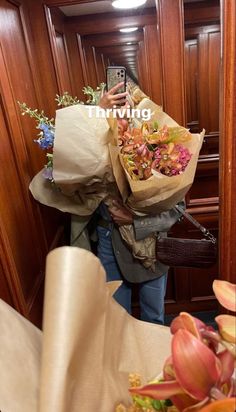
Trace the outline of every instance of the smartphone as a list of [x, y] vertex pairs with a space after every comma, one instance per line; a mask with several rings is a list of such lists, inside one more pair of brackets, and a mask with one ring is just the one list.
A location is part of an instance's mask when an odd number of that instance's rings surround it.
[[122, 66], [108, 66], [106, 70], [106, 79], [107, 91], [109, 90], [121, 82], [124, 82], [123, 86], [118, 89], [115, 94], [122, 93], [126, 92], [126, 68]]

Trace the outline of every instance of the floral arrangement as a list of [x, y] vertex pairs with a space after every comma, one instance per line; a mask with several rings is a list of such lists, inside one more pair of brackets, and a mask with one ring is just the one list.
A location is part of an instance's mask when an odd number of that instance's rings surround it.
[[191, 135], [189, 131], [183, 127], [169, 127], [165, 125], [159, 129], [158, 122], [152, 124], [144, 123], [138, 128], [123, 121], [119, 128], [119, 141], [121, 149], [121, 154], [125, 168], [133, 180], [147, 180], [155, 171], [170, 177], [183, 173], [187, 166], [191, 158], [191, 154], [188, 148], [181, 144], [191, 139]]
[[[54, 147], [55, 129], [55, 122], [54, 118], [49, 119], [45, 114], [43, 110], [41, 112], [37, 109], [32, 109], [28, 107], [26, 103], [22, 103], [18, 101], [19, 106], [22, 113], [22, 115], [28, 115], [36, 120], [36, 128], [40, 130], [37, 139], [34, 139], [34, 142], [38, 144], [41, 149], [46, 150], [50, 150]], [[88, 98], [85, 104], [93, 105], [97, 103], [103, 90], [106, 84], [102, 83], [94, 90], [89, 86], [83, 87], [83, 92]], [[80, 104], [84, 104], [84, 102], [79, 100], [77, 97], [72, 97], [67, 91], [61, 96], [57, 94], [55, 99], [58, 107], [66, 107]], [[53, 154], [50, 152], [46, 153], [46, 157], [47, 161], [44, 167], [44, 171], [43, 176], [49, 180], [53, 183], [54, 182], [52, 173], [53, 169]]]
[[[163, 368], [162, 379], [151, 382], [144, 386], [140, 386], [140, 380], [132, 381], [130, 391], [134, 404], [127, 409], [122, 405], [117, 406], [117, 412], [148, 412], [160, 411], [165, 412], [188, 412], [192, 411], [211, 412], [235, 412], [236, 400], [236, 381], [234, 373], [236, 354], [236, 321], [235, 316], [225, 314], [217, 316], [215, 320], [218, 326], [218, 331], [187, 313], [183, 312], [172, 321], [170, 328], [172, 335], [172, 354], [166, 361]], [[225, 281], [215, 280], [213, 284], [213, 290], [219, 302], [228, 310], [235, 311], [236, 293], [236, 285]]]

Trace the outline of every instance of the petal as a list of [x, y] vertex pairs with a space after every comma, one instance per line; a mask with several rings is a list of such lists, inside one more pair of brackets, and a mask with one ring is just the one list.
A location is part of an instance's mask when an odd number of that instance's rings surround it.
[[213, 285], [213, 290], [217, 299], [220, 303], [221, 305], [227, 309], [232, 311], [236, 311], [236, 285], [226, 281], [220, 280], [214, 280]]
[[183, 412], [200, 412], [201, 409], [200, 408], [207, 404], [209, 402], [209, 398], [206, 398], [200, 402], [196, 403], [195, 404], [184, 409], [183, 408]]
[[191, 397], [187, 394], [178, 394], [180, 395], [175, 395], [170, 398], [173, 404], [176, 406], [177, 410], [182, 411], [189, 407], [190, 407], [196, 404], [199, 404], [199, 401]]
[[220, 315], [216, 317], [215, 320], [218, 326], [220, 335], [224, 338], [223, 339], [227, 341], [227, 342], [236, 343], [236, 321], [234, 316], [228, 315]]
[[178, 381], [184, 390], [191, 396], [199, 400], [202, 400], [208, 396], [211, 388], [219, 380], [221, 371], [220, 363], [215, 355], [203, 342], [196, 338], [189, 332], [181, 328], [173, 337], [172, 342], [172, 351], [173, 363], [177, 381]]
[[161, 400], [170, 398], [173, 395], [177, 394], [184, 393], [183, 389], [182, 389], [177, 381], [169, 381], [167, 382], [162, 382], [158, 383], [148, 384], [142, 387], [138, 387], [130, 388], [129, 391], [131, 394], [137, 394], [143, 396], [147, 396], [152, 398]]
[[186, 329], [199, 339], [200, 339], [200, 335], [199, 330], [206, 327], [204, 323], [198, 319], [185, 312], [181, 312], [180, 315], [175, 318], [172, 322], [170, 328], [172, 334], [174, 334], [180, 329]]
[[236, 399], [234, 398], [226, 398], [226, 399], [215, 401], [209, 404], [199, 411], [200, 412], [235, 412], [236, 408]]
[[217, 356], [220, 361], [222, 366], [222, 370], [220, 379], [221, 383], [225, 383], [226, 382], [232, 377], [234, 370], [234, 356], [227, 350], [225, 350], [217, 354]]

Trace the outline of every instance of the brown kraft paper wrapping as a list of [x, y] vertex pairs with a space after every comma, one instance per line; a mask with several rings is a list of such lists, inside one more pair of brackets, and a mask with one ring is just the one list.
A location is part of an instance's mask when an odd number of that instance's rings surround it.
[[161, 371], [164, 361], [170, 352], [170, 328], [140, 321], [132, 317], [112, 298], [112, 294], [120, 284], [120, 282], [105, 283], [105, 272], [98, 259], [90, 252], [74, 247], [61, 247], [50, 252], [47, 258], [43, 333], [0, 299], [0, 324], [1, 328], [0, 367], [0, 408], [2, 412], [114, 412], [115, 407], [120, 401], [129, 403], [128, 384], [128, 376], [130, 372], [141, 373], [145, 381], [151, 379]]
[[[193, 182], [197, 165], [198, 158], [205, 132], [204, 130], [199, 134], [192, 134], [192, 139], [182, 144], [189, 149], [190, 153], [192, 153], [192, 157], [185, 171], [180, 175], [169, 177], [161, 174], [153, 170], [153, 176], [145, 180], [140, 180], [136, 181], [132, 179], [126, 171], [123, 162], [117, 142], [118, 135], [116, 134], [113, 143], [109, 144], [111, 160], [113, 167], [113, 172], [120, 192], [125, 203], [132, 209], [137, 212], [155, 214], [168, 210], [174, 207], [177, 203], [183, 199], [190, 188]], [[139, 109], [151, 109], [151, 121], [157, 121], [160, 128], [165, 125], [172, 127], [178, 125], [172, 118], [162, 111], [160, 107], [145, 97], [137, 107]], [[137, 127], [141, 126], [141, 122], [135, 120]]]
[[139, 372], [147, 379], [151, 379], [161, 371], [165, 358], [170, 354], [170, 328], [140, 321], [130, 316], [111, 296], [111, 292], [105, 281], [105, 272], [98, 259], [89, 252], [82, 249], [70, 247], [64, 247], [53, 251], [48, 255], [46, 268], [47, 272], [44, 314], [44, 329], [39, 412], [92, 412], [113, 412], [116, 404], [121, 401], [129, 403], [128, 386], [128, 373], [133, 372]]

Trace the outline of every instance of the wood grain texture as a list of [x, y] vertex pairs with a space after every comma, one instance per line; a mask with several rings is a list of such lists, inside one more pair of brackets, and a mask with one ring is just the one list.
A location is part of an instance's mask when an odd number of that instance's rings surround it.
[[68, 52], [65, 26], [64, 21], [64, 17], [63, 13], [59, 13], [58, 10], [49, 10], [49, 8], [45, 8], [45, 12], [47, 19], [48, 28], [51, 45], [52, 52], [54, 60], [54, 64], [56, 73], [59, 92], [61, 95], [66, 91], [72, 95], [73, 95], [73, 90], [72, 71], [69, 57]]
[[[50, 209], [46, 215], [43, 209], [34, 200], [29, 192], [28, 185], [34, 174], [41, 169], [45, 161], [45, 155], [32, 140], [38, 135], [35, 126], [35, 122], [28, 117], [21, 117], [17, 101], [26, 102], [29, 107], [36, 108], [41, 106], [49, 116], [54, 110], [54, 104], [55, 92], [52, 100], [50, 95], [55, 83], [54, 70], [50, 70], [52, 61], [49, 42], [44, 43], [45, 38], [43, 33], [39, 38], [36, 49], [34, 41], [29, 10], [30, 0], [14, 1], [0, 0], [0, 127], [1, 143], [0, 156], [1, 160], [0, 187], [1, 218], [0, 223], [0, 258], [1, 276], [5, 276], [0, 288], [0, 296], [28, 318], [34, 313], [35, 319], [42, 319], [42, 298], [39, 299], [38, 293], [41, 288], [46, 254], [55, 235], [54, 231], [59, 221], [58, 215], [54, 210], [52, 218]], [[43, 12], [34, 19], [34, 26], [36, 31], [46, 23]], [[47, 56], [43, 62], [37, 51], [44, 49], [43, 56]], [[41, 81], [41, 72], [46, 66], [43, 81]], [[31, 2], [32, 8], [36, 7], [35, 2]], [[43, 9], [41, 4], [41, 13]]]
[[220, 21], [220, 9], [219, 4], [220, 4], [219, 0], [204, 0], [206, 1], [201, 1], [190, 3], [186, 2], [184, 6], [184, 18], [185, 24], [190, 26], [199, 25], [213, 24]]
[[185, 88], [184, 65], [184, 17], [182, 0], [156, 0], [157, 12], [157, 23], [160, 28], [160, 34], [162, 67], [163, 89], [163, 102], [164, 110], [180, 124], [185, 126], [186, 122], [186, 103]]
[[141, 28], [145, 25], [150, 24], [155, 24], [156, 20], [155, 12], [152, 8], [148, 8], [143, 14], [136, 13], [136, 14], [127, 15], [127, 13], [109, 13], [96, 15], [92, 15], [79, 17], [71, 17], [67, 18], [68, 25], [69, 25], [71, 30], [79, 32], [82, 35], [87, 35], [99, 33], [108, 33], [117, 32], [121, 29], [127, 27], [136, 27], [136, 26]]
[[94, 58], [94, 51], [93, 46], [84, 46], [83, 48], [84, 52], [84, 56], [86, 63], [86, 68], [88, 80], [88, 84], [94, 89], [96, 89], [98, 82], [96, 66], [95, 67], [96, 62]]
[[158, 29], [157, 24], [153, 25], [146, 25], [144, 28], [144, 41], [146, 49], [146, 54], [148, 74], [149, 87], [149, 91], [151, 99], [157, 104], [161, 106], [163, 105], [163, 85], [161, 60], [160, 37]]
[[77, 4], [89, 3], [93, 3], [99, 1], [104, 1], [102, 0], [46, 0], [45, 3], [49, 6], [61, 6]]
[[236, 133], [236, 42], [236, 4], [234, 0], [222, 0], [223, 32], [223, 48], [222, 71], [221, 94], [221, 116], [220, 123], [221, 127], [220, 156], [220, 278], [236, 283], [236, 214], [235, 210], [236, 198], [236, 143], [235, 139]]

